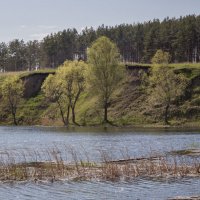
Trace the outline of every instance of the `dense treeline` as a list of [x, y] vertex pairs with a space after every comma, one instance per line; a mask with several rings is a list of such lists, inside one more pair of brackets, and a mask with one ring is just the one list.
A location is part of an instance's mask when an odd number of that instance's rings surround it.
[[22, 40], [21, 41], [17, 39], [7, 43], [0, 43], [0, 64], [1, 70], [14, 71], [32, 69], [37, 66], [44, 67], [56, 67], [63, 63], [66, 60], [82, 59], [86, 61], [86, 51], [93, 41], [102, 36], [106, 36], [116, 43], [120, 51], [122, 61], [127, 62], [139, 62], [149, 63], [152, 57], [158, 49], [161, 49], [168, 52], [171, 56], [171, 62], [200, 62], [200, 16], [190, 15], [176, 19], [177, 18], [167, 18], [162, 21], [157, 19], [147, 22], [135, 24], [123, 24], [115, 26], [106, 26], [102, 25], [95, 30], [92, 28], [86, 28], [80, 33], [75, 29], [69, 29], [53, 34], [46, 36], [41, 42], [37, 41], [30, 41], [26, 43]]

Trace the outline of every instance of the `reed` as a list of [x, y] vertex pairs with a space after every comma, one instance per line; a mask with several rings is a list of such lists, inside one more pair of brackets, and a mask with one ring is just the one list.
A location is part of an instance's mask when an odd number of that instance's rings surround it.
[[130, 180], [137, 177], [166, 178], [176, 178], [200, 176], [200, 163], [198, 158], [191, 159], [189, 163], [183, 156], [172, 156], [169, 158], [166, 156], [152, 156], [141, 158], [133, 158], [126, 152], [121, 153], [123, 157], [119, 160], [113, 160], [111, 156], [105, 151], [100, 151], [101, 161], [99, 162], [90, 161], [88, 152], [84, 150], [79, 153], [69, 146], [62, 150], [57, 147], [56, 147], [42, 151], [32, 151], [10, 152], [6, 151], [1, 153], [0, 162], [0, 181], [4, 182], [11, 181], [50, 181], [52, 182], [63, 179], [70, 180], [104, 180], [109, 181]]

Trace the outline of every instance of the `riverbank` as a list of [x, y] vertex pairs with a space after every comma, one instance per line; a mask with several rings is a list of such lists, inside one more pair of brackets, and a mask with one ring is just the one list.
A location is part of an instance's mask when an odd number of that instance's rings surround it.
[[[134, 130], [143, 131], [159, 131], [166, 130], [179, 132], [184, 131], [200, 131], [200, 121], [193, 122], [189, 122], [173, 124], [165, 125], [165, 124], [161, 122], [162, 123], [142, 124], [136, 124], [138, 125], [131, 124], [125, 125], [117, 124], [113, 122], [109, 123], [101, 123], [97, 124], [93, 123], [90, 124], [80, 125], [70, 123], [68, 126], [64, 126], [61, 121], [62, 120], [56, 120], [56, 123], [51, 120], [46, 120], [46, 119], [40, 124], [31, 125], [31, 126], [40, 127], [58, 128], [71, 130], [79, 132], [80, 131], [81, 132], [85, 130], [88, 131], [102, 130], [113, 131], [113, 132]], [[12, 127], [12, 123], [11, 125], [5, 124], [1, 124], [1, 126], [7, 125]], [[21, 126], [27, 126], [25, 125], [18, 125]]]
[[[108, 117], [112, 124], [121, 127], [142, 127], [155, 128], [160, 127], [165, 128], [170, 127], [163, 124], [163, 105], [159, 104], [153, 106], [149, 103], [149, 99], [147, 94], [141, 86], [142, 82], [141, 71], [146, 72], [147, 68], [151, 68], [151, 65], [139, 65], [137, 64], [132, 67], [126, 68], [126, 74], [116, 91], [115, 91], [108, 109]], [[59, 110], [55, 103], [49, 103], [41, 91], [42, 82], [49, 74], [56, 73], [53, 70], [49, 71], [43, 71], [19, 74], [22, 78], [26, 86], [25, 97], [18, 107], [17, 113], [17, 117], [19, 125], [33, 125], [56, 126], [64, 126], [60, 116]], [[184, 96], [182, 96], [179, 102], [173, 102], [170, 108], [169, 121], [171, 127], [181, 127], [200, 128], [200, 65], [198, 64], [171, 64], [170, 67], [172, 67], [176, 73], [181, 73], [187, 77], [190, 81], [190, 83], [186, 91]], [[82, 126], [102, 126], [103, 116], [103, 112], [98, 101], [97, 95], [86, 89], [80, 97], [75, 110], [76, 114], [76, 122]], [[13, 124], [12, 116], [2, 100], [0, 103], [0, 125], [9, 125]], [[5, 76], [2, 75], [0, 78], [1, 83], [5, 80]], [[8, 73], [6, 76], [12, 76], [12, 73]], [[70, 117], [70, 123], [72, 120], [70, 115]]]

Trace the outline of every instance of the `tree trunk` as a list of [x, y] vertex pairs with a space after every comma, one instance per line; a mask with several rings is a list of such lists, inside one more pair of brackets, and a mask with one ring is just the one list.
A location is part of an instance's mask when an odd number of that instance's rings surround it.
[[76, 121], [75, 109], [76, 105], [77, 102], [82, 91], [82, 90], [80, 87], [78, 92], [79, 93], [77, 93], [73, 104], [71, 100], [72, 117], [72, 122], [77, 125], [79, 125]]
[[62, 119], [64, 125], [67, 126], [68, 126], [68, 123], [66, 119], [65, 121], [64, 114], [61, 108], [60, 107], [60, 112]]
[[167, 126], [169, 124], [168, 120], [168, 116], [170, 105], [168, 103], [165, 108], [164, 121]]
[[18, 126], [16, 125], [18, 125], [15, 114], [13, 116], [14, 125]]
[[68, 126], [69, 122], [69, 105], [68, 108], [66, 120], [64, 114], [64, 113], [62, 109], [61, 105], [59, 101], [57, 101], [59, 108], [61, 117], [64, 125], [67, 126]]
[[16, 111], [15, 113], [13, 109], [12, 108], [12, 113], [14, 125], [18, 126], [16, 125], [18, 125], [16, 117]]
[[75, 111], [75, 107], [73, 106], [71, 107], [72, 111], [72, 121], [75, 125], [76, 124], [76, 120]]
[[70, 110], [70, 106], [68, 104], [67, 110], [67, 114], [66, 119], [68, 125], [69, 123], [69, 118]]
[[109, 104], [105, 103], [104, 108], [104, 123], [107, 123], [108, 121], [108, 105]]

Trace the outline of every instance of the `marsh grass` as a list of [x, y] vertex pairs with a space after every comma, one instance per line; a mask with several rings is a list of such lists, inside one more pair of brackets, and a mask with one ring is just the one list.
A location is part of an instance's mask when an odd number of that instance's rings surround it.
[[119, 160], [112, 160], [112, 158], [107, 152], [100, 151], [100, 155], [102, 159], [101, 162], [90, 161], [88, 154], [84, 149], [79, 153], [72, 148], [67, 147], [64, 151], [55, 146], [54, 148], [42, 151], [25, 151], [12, 153], [7, 151], [1, 152], [0, 165], [0, 182], [35, 181], [48, 181], [53, 182], [59, 180], [72, 180], [76, 181], [85, 180], [118, 181], [123, 180], [128, 181], [137, 177], [156, 178], [176, 178], [200, 176], [200, 163], [198, 158], [194, 158], [188, 162], [185, 158], [176, 156], [170, 156], [170, 160], [167, 156], [151, 156], [142, 158], [131, 158], [127, 152], [122, 152], [123, 158]]

